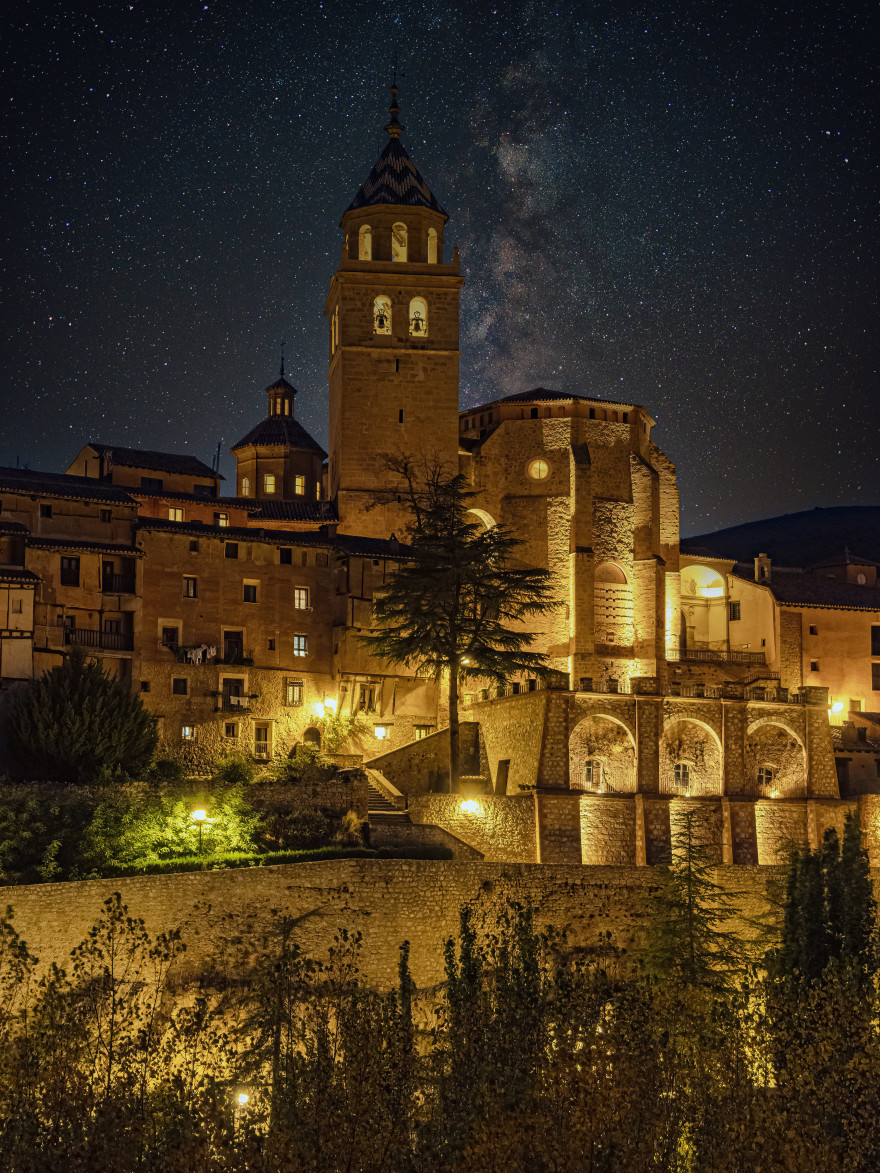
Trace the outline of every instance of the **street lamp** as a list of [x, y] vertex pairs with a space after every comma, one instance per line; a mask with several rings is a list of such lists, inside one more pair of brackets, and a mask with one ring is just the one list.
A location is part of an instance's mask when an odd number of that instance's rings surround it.
[[203, 809], [198, 809], [191, 812], [191, 819], [197, 824], [199, 836], [198, 843], [198, 854], [201, 855], [202, 848], [203, 825], [207, 820], [207, 812]]

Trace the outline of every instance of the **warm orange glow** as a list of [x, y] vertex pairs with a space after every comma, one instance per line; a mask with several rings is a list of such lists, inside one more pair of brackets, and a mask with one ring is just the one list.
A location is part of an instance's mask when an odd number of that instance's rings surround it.
[[480, 808], [478, 803], [473, 800], [466, 800], [461, 803], [461, 811], [469, 813], [478, 813]]

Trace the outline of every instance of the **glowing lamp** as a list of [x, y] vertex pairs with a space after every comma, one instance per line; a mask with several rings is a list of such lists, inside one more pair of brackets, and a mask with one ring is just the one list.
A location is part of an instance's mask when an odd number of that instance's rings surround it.
[[323, 703], [325, 709], [335, 712], [337, 708], [338, 703], [336, 698], [326, 698]]
[[192, 811], [191, 816], [193, 820], [199, 823], [206, 821], [207, 817], [207, 813], [203, 808]]
[[462, 802], [461, 805], [461, 811], [469, 813], [477, 813], [479, 810], [479, 804], [475, 801], [470, 799]]
[[239, 1106], [243, 1107], [247, 1105], [249, 1101], [249, 1094], [245, 1092], [240, 1092], [237, 1097], [237, 1101]]
[[831, 709], [832, 713], [837, 714], [842, 712], [844, 708], [844, 705], [842, 701], [836, 701], [832, 703]]

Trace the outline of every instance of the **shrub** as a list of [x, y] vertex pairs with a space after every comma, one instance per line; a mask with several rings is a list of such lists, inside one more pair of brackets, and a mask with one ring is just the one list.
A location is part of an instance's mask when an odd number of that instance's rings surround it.
[[348, 810], [343, 816], [333, 836], [333, 843], [348, 846], [358, 846], [363, 844], [363, 821], [354, 810]]
[[297, 850], [314, 848], [329, 844], [333, 830], [331, 822], [322, 811], [315, 809], [290, 810], [279, 808], [274, 808], [264, 814], [261, 830], [261, 838], [263, 845], [271, 850]]
[[104, 873], [108, 877], [116, 877], [244, 868], [351, 858], [449, 860], [453, 856], [449, 848], [432, 845], [402, 848], [386, 847], [375, 849], [354, 846], [328, 845], [308, 850], [267, 852], [263, 854], [242, 852], [229, 852], [210, 855], [188, 855], [159, 860], [139, 860], [125, 867], [109, 869]]
[[257, 777], [257, 767], [251, 759], [242, 754], [234, 753], [219, 758], [214, 768], [213, 777], [215, 782], [230, 788], [239, 788], [251, 785]]
[[126, 684], [108, 677], [97, 663], [87, 660], [84, 650], [74, 644], [64, 662], [14, 692], [9, 701], [5, 722], [10, 748], [32, 777], [81, 784], [96, 780], [100, 776], [137, 776], [148, 768], [157, 744], [156, 720], [146, 711], [140, 699]]

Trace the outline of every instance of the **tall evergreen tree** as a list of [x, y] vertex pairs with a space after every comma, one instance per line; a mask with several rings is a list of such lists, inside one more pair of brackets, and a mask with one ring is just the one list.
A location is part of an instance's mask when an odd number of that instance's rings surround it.
[[520, 541], [501, 525], [484, 528], [470, 511], [475, 494], [468, 489], [463, 477], [429, 465], [419, 470], [406, 458], [388, 465], [401, 476], [400, 502], [408, 509], [410, 521], [407, 535], [409, 547], [385, 589], [374, 598], [374, 631], [360, 637], [373, 655], [448, 682], [450, 789], [457, 792], [460, 774], [459, 729], [460, 685], [467, 679], [489, 680], [502, 685], [512, 675], [525, 671], [539, 675], [545, 673], [545, 656], [529, 650], [536, 636], [521, 627], [523, 619], [548, 613], [554, 608], [548, 571], [513, 565]]
[[661, 980], [710, 988], [724, 988], [744, 966], [745, 955], [740, 936], [723, 927], [736, 909], [737, 894], [715, 880], [714, 873], [719, 861], [709, 813], [695, 807], [673, 816], [671, 832], [672, 862], [661, 871], [660, 890], [652, 899], [651, 915], [643, 963], [648, 972]]
[[62, 663], [13, 693], [7, 709], [5, 724], [9, 746], [31, 778], [78, 783], [92, 782], [103, 773], [136, 776], [149, 765], [157, 744], [156, 721], [126, 684], [107, 676], [96, 662], [88, 659], [83, 649], [74, 645]]

